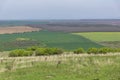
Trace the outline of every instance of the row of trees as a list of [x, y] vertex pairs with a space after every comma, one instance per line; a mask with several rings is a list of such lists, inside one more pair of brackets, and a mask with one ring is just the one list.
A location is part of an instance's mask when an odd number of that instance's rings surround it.
[[[56, 55], [61, 54], [66, 51], [62, 50], [64, 49], [54, 48], [45, 48], [33, 47], [29, 47], [31, 48], [24, 49], [20, 49], [12, 50], [9, 54], [10, 57], [16, 57], [29, 56], [33, 56], [33, 55], [37, 56], [52, 55]], [[74, 54], [86, 54], [84, 53], [91, 54], [100, 54], [113, 53], [120, 52], [120, 48], [90, 48], [87, 50], [82, 49], [84, 48], [79, 48], [73, 51]]]

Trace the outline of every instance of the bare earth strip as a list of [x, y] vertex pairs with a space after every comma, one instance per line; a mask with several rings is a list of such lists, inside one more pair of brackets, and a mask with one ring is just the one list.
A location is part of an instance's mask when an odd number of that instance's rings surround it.
[[7, 26], [9, 27], [0, 27], [0, 34], [7, 34], [20, 33], [29, 32], [38, 31], [42, 30], [39, 28], [35, 28], [27, 26], [17, 26], [11, 27]]

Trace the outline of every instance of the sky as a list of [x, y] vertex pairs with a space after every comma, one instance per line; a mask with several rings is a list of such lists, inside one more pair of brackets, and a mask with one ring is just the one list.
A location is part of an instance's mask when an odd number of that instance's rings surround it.
[[48, 19], [119, 19], [120, 17], [120, 1], [118, 0], [0, 0], [0, 20], [31, 20], [35, 19], [39, 20]]

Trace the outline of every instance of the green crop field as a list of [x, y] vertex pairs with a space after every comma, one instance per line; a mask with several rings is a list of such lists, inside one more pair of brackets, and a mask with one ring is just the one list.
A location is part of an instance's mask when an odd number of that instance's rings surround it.
[[82, 33], [72, 33], [74, 34], [82, 36], [87, 38], [93, 41], [101, 42], [104, 41], [120, 41], [120, 32], [86, 32]]
[[102, 47], [102, 46], [94, 42], [83, 37], [78, 35], [74, 35], [69, 33], [57, 32], [43, 31], [39, 31], [41, 32], [32, 32], [28, 33], [16, 34], [1, 34], [0, 37], [0, 49], [5, 50], [9, 50], [19, 48], [23, 48], [31, 46], [41, 46], [52, 47], [56, 47], [65, 49], [70, 50], [75, 49], [81, 47], [86, 49], [92, 47]]
[[73, 34], [82, 36], [86, 38], [91, 40], [92, 41], [97, 42], [99, 44], [107, 47], [118, 48], [120, 47], [120, 32], [85, 32], [83, 33], [73, 33]]
[[[65, 56], [59, 57], [52, 56], [47, 59], [49, 60], [44, 61], [40, 61], [40, 60], [38, 62], [32, 61], [34, 62], [28, 63], [26, 64], [27, 61], [24, 61], [28, 59], [27, 58], [23, 58], [19, 60], [19, 58], [15, 60], [13, 59], [15, 61], [14, 66], [19, 63], [16, 61], [22, 62], [21, 64], [23, 64], [23, 60], [25, 63], [25, 65], [29, 65], [30, 67], [31, 63], [33, 65], [32, 67], [22, 68], [22, 69], [20, 68], [16, 70], [9, 70], [5, 72], [0, 73], [0, 80], [120, 80], [120, 55], [110, 55], [92, 56], [88, 55], [88, 56], [83, 55], [78, 56], [80, 55], [75, 56], [74, 55], [64, 58], [63, 57]], [[32, 57], [31, 60], [29, 58], [29, 62], [34, 59]], [[7, 57], [5, 60], [7, 61]], [[42, 58], [38, 58], [40, 59]], [[10, 62], [9, 60], [8, 62]], [[18, 65], [20, 66], [22, 65]], [[7, 66], [6, 68], [8, 68]], [[36, 61], [36, 58], [35, 59]]]

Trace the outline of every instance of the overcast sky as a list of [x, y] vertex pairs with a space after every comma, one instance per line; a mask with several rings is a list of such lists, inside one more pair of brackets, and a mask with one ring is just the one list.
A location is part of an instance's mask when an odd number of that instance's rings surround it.
[[118, 0], [0, 0], [0, 20], [11, 20], [18, 19], [16, 20], [23, 19], [21, 20], [26, 19], [102, 19], [111, 18], [109, 19], [116, 18], [120, 18], [120, 1]]

